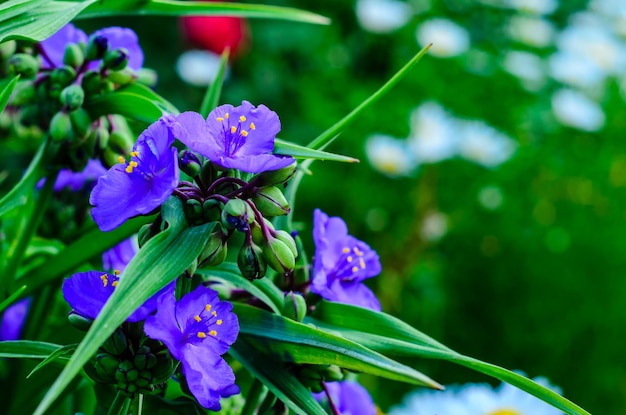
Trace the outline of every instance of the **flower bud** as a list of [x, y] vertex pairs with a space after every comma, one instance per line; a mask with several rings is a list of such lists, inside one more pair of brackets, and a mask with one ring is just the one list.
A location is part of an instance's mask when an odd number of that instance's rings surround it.
[[14, 54], [16, 50], [17, 46], [17, 44], [15, 40], [10, 40], [12, 41], [7, 41], [0, 43], [0, 57], [5, 58], [7, 58]]
[[157, 73], [153, 69], [147, 68], [142, 68], [136, 73], [136, 77], [135, 81], [142, 84], [151, 87], [157, 86], [156, 85], [158, 77]]
[[134, 366], [141, 370], [146, 369], [151, 369], [156, 365], [157, 361], [156, 355], [152, 352], [150, 348], [146, 346], [141, 346], [136, 352], [133, 361]]
[[128, 340], [126, 336], [122, 330], [118, 327], [113, 333], [102, 345], [100, 348], [111, 354], [118, 356], [124, 354], [128, 346]]
[[96, 128], [93, 132], [95, 136], [94, 143], [94, 147], [98, 149], [102, 150], [108, 147], [109, 139], [110, 134], [107, 128], [101, 125]]
[[85, 332], [89, 330], [93, 321], [92, 319], [83, 316], [73, 311], [69, 313], [68, 318], [69, 323], [78, 329]]
[[115, 373], [115, 377], [119, 384], [125, 385], [127, 383], [132, 382], [137, 379], [139, 374], [138, 370], [134, 367], [133, 363], [127, 360], [123, 360], [125, 361], [120, 362]]
[[182, 171], [191, 177], [197, 177], [200, 173], [202, 169], [202, 163], [198, 156], [192, 152], [184, 148], [179, 154], [179, 166]]
[[83, 76], [81, 81], [81, 85], [87, 95], [94, 95], [100, 92], [102, 85], [102, 78], [101, 74], [97, 71], [93, 70], [88, 70]]
[[133, 138], [128, 134], [125, 133], [118, 129], [111, 131], [109, 138], [109, 147], [111, 148], [119, 154], [129, 154], [132, 150], [134, 142]]
[[36, 96], [36, 90], [34, 84], [30, 80], [25, 82], [19, 82], [17, 83], [11, 96], [10, 104], [13, 106], [22, 106], [30, 103], [34, 101]]
[[263, 215], [268, 217], [285, 215], [289, 213], [290, 209], [287, 201], [280, 189], [274, 186], [268, 186], [260, 189], [252, 198], [252, 200], [257, 208]]
[[85, 95], [84, 91], [80, 85], [73, 84], [66, 87], [61, 91], [60, 98], [61, 103], [65, 106], [71, 111], [80, 108], [83, 104]]
[[69, 115], [75, 132], [76, 132], [79, 137], [85, 137], [90, 130], [91, 126], [91, 118], [87, 111], [83, 108], [79, 108], [70, 112]]
[[157, 355], [157, 361], [156, 365], [152, 368], [153, 382], [154, 384], [158, 384], [163, 383], [169, 379], [172, 375], [174, 371], [175, 367], [174, 361], [168, 357], [164, 356]]
[[60, 111], [55, 114], [51, 120], [50, 125], [50, 135], [53, 140], [57, 142], [66, 141], [72, 141], [75, 137], [75, 133], [73, 129], [72, 124], [70, 117], [68, 113], [63, 111]]
[[269, 266], [280, 274], [284, 275], [293, 272], [295, 265], [295, 257], [290, 248], [283, 242], [276, 238], [272, 238], [267, 241], [263, 247], [263, 256]]
[[239, 231], [244, 232], [248, 230], [250, 225], [254, 220], [254, 213], [248, 204], [244, 201], [240, 199], [230, 199], [225, 205], [222, 211], [221, 218], [223, 226], [228, 229], [235, 229]]
[[61, 67], [53, 69], [50, 75], [50, 79], [51, 83], [59, 85], [63, 87], [70, 85], [76, 78], [76, 73], [75, 69], [66, 65]]
[[152, 375], [151, 371], [147, 370], [140, 370], [138, 374], [138, 378], [134, 382], [137, 386], [141, 388], [145, 388], [150, 386], [152, 382]]
[[13, 55], [9, 58], [8, 63], [8, 67], [10, 75], [20, 75], [22, 79], [27, 79], [34, 78], [38, 72], [40, 67], [38, 60], [34, 57], [30, 55], [22, 53]]
[[112, 383], [115, 379], [115, 374], [120, 363], [118, 357], [112, 355], [108, 353], [99, 353], [96, 357], [96, 361], [94, 367], [96, 373], [100, 378], [101, 383]]
[[344, 378], [344, 374], [338, 366], [332, 365], [304, 365], [298, 373], [298, 377], [304, 385], [309, 386], [313, 392], [319, 392], [323, 390], [321, 382], [332, 382], [341, 380]]
[[244, 244], [240, 250], [238, 255], [237, 262], [239, 269], [244, 277], [250, 280], [259, 279], [264, 277], [267, 269], [267, 265], [263, 257], [263, 252], [260, 247], [254, 244]]
[[227, 254], [227, 245], [225, 241], [226, 236], [223, 232], [220, 225], [218, 224], [215, 231], [212, 232], [207, 241], [198, 259], [200, 266], [214, 266], [223, 262]]
[[108, 50], [105, 55], [103, 59], [103, 65], [108, 68], [114, 71], [118, 71], [123, 69], [127, 66], [129, 54], [127, 49], [123, 48], [117, 48], [119, 49]]
[[205, 223], [210, 222], [219, 221], [221, 218], [221, 209], [222, 203], [215, 199], [206, 199], [203, 204], [203, 219]]
[[189, 199], [184, 202], [183, 208], [185, 213], [185, 216], [190, 223], [193, 224], [201, 220], [203, 215], [203, 204], [199, 200], [193, 199]]
[[121, 86], [130, 84], [134, 81], [136, 76], [134, 72], [130, 68], [126, 68], [118, 71], [112, 71], [108, 74], [107, 79], [117, 85]]
[[307, 311], [307, 306], [305, 298], [301, 294], [291, 291], [285, 295], [282, 310], [282, 315], [286, 317], [294, 320], [299, 322], [303, 321]]
[[297, 166], [297, 162], [294, 161], [294, 163], [281, 169], [277, 170], [263, 172], [257, 175], [253, 180], [256, 185], [260, 187], [267, 186], [272, 186], [282, 184], [287, 182], [295, 174]]
[[92, 61], [102, 59], [105, 55], [108, 49], [108, 39], [101, 35], [94, 34], [89, 37], [86, 48], [85, 57], [88, 61]]
[[79, 45], [74, 43], [71, 43], [66, 46], [63, 57], [63, 64], [76, 68], [78, 68], [83, 64], [84, 60], [84, 54], [83, 50]]
[[298, 255], [296, 243], [293, 237], [287, 232], [283, 230], [277, 230], [279, 231], [275, 231], [275, 237], [279, 240], [286, 244], [290, 249], [295, 258], [296, 257], [299, 256]]
[[[253, 242], [259, 245], [263, 245], [266, 239], [261, 226], [256, 220], [250, 228], [252, 236]], [[274, 231], [274, 227], [272, 223], [267, 219], [263, 218], [264, 224], [270, 231]]]

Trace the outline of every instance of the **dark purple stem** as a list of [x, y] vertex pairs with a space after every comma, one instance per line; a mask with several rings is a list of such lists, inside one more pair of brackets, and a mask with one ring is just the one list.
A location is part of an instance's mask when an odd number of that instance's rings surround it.
[[207, 194], [211, 194], [217, 187], [225, 183], [235, 183], [240, 185], [243, 186], [247, 185], [248, 183], [240, 179], [232, 177], [221, 177], [216, 180], [211, 184], [207, 190]]
[[322, 380], [321, 384], [324, 391], [326, 395], [333, 415], [341, 415], [341, 413], [337, 407], [336, 406], [326, 385]]

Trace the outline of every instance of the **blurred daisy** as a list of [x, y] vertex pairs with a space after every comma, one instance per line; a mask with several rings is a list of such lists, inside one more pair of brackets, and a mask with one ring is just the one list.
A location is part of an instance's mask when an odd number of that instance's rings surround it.
[[463, 121], [458, 124], [457, 134], [459, 135], [459, 154], [464, 158], [487, 167], [495, 167], [500, 164], [509, 159], [516, 149], [517, 145], [515, 141], [492, 127], [481, 121]]
[[536, 55], [528, 52], [518, 51], [508, 51], [505, 56], [502, 65], [505, 70], [520, 79], [521, 83], [527, 90], [534, 91], [541, 89], [545, 83], [547, 74], [546, 65], [543, 59]]
[[366, 151], [367, 157], [370, 163], [375, 169], [384, 174], [391, 177], [406, 176], [410, 175], [417, 168], [417, 162], [409, 150], [406, 140], [397, 139], [386, 135], [377, 134], [369, 137], [366, 143]]
[[447, 233], [448, 229], [448, 220], [446, 215], [440, 212], [436, 211], [429, 211], [424, 217], [422, 221], [421, 232], [422, 237], [427, 241], [432, 242], [438, 241]]
[[356, 16], [359, 23], [363, 29], [375, 33], [390, 33], [402, 27], [411, 19], [413, 12], [409, 4], [396, 0], [357, 0], [356, 7]]
[[543, 18], [517, 15], [511, 18], [507, 29], [511, 38], [516, 41], [535, 47], [542, 48], [552, 45], [555, 34], [555, 28], [551, 22]]
[[209, 85], [215, 81], [220, 65], [221, 57], [213, 52], [201, 50], [191, 50], [185, 52], [180, 55], [176, 63], [176, 72], [183, 81], [191, 85], [203, 87]]
[[433, 44], [428, 53], [434, 56], [445, 58], [459, 55], [467, 51], [470, 45], [470, 39], [468, 31], [466, 29], [450, 20], [439, 18], [435, 18], [425, 22], [418, 27], [416, 33], [417, 40], [420, 45], [424, 47], [431, 43]]
[[[449, 388], [441, 392], [419, 390], [408, 395], [404, 399], [402, 404], [391, 408], [389, 415], [528, 415], [563, 415], [561, 411], [526, 393], [506, 383], [502, 384], [494, 390], [489, 384], [468, 384], [464, 386]], [[560, 393], [559, 389], [549, 384], [545, 378], [534, 378], [536, 382]]]
[[605, 122], [605, 116], [602, 109], [598, 104], [579, 92], [568, 89], [561, 89], [553, 94], [552, 99], [552, 108], [555, 116], [560, 123], [575, 128], [586, 131], [597, 131], [603, 127]]
[[428, 102], [422, 104], [413, 111], [410, 118], [411, 130], [411, 135], [409, 138], [409, 146], [415, 156], [419, 162], [435, 163], [453, 157], [457, 152], [457, 145], [456, 122], [454, 118], [447, 113], [443, 107], [436, 103], [432, 102]]
[[626, 3], [622, 0], [591, 0], [588, 5], [589, 9], [596, 12], [601, 15], [611, 23], [615, 32], [622, 36], [626, 36]]

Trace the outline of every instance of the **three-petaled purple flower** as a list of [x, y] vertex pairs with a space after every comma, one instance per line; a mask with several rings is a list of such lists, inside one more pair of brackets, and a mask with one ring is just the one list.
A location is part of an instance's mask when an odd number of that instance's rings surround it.
[[[102, 308], [113, 292], [119, 281], [118, 275], [97, 271], [89, 271], [75, 274], [63, 281], [62, 292], [65, 299], [69, 304], [75, 313], [87, 318], [94, 319], [98, 316]], [[158, 292], [131, 314], [126, 321], [131, 322], [135, 322], [142, 321], [156, 309]]]
[[366, 279], [378, 275], [381, 271], [381, 265], [377, 253], [365, 243], [348, 234], [346, 223], [340, 217], [330, 217], [317, 208], [314, 213], [314, 222], [313, 235], [316, 249], [315, 254], [311, 291], [328, 300], [356, 305], [380, 311], [381, 307], [379, 301], [371, 290], [362, 282]]
[[135, 216], [149, 213], [160, 206], [169, 196], [179, 183], [179, 174], [177, 152], [172, 146], [174, 138], [164, 120], [160, 119], [148, 127], [139, 137], [131, 153], [129, 162], [120, 156], [120, 164], [111, 167], [105, 175], [100, 177], [90, 196], [90, 202], [94, 207], [91, 212], [95, 221], [102, 231], [109, 231], [119, 226], [128, 219]]
[[[86, 43], [88, 39], [87, 35], [81, 30], [71, 24], [67, 24], [53, 35], [40, 43], [44, 58], [42, 64], [43, 68], [53, 68], [62, 66], [66, 46], [70, 43]], [[106, 39], [109, 49], [125, 48], [129, 54], [128, 67], [134, 70], [138, 70], [142, 68], [144, 58], [143, 53], [139, 45], [137, 35], [131, 29], [119, 27], [109, 27], [98, 30], [93, 34]], [[94, 61], [89, 64], [88, 69], [97, 69], [100, 61]]]
[[200, 285], [193, 291], [185, 295], [177, 302], [174, 295], [174, 288], [164, 292], [158, 299], [157, 313], [147, 319], [144, 325], [144, 331], [151, 338], [162, 341], [167, 347], [172, 356], [182, 362], [182, 371], [190, 391], [202, 406], [211, 410], [219, 410], [221, 406], [219, 401], [221, 397], [226, 397], [239, 393], [239, 388], [235, 383], [234, 372], [221, 356], [237, 338], [239, 327], [237, 317], [232, 311], [232, 304], [220, 301], [216, 291]]
[[[326, 387], [335, 407], [341, 415], [377, 415], [376, 407], [371, 397], [366, 389], [358, 383], [353, 381], [343, 381], [339, 382], [326, 383]], [[328, 398], [325, 392], [313, 393], [314, 398], [320, 402], [326, 402]]]
[[179, 115], [172, 124], [175, 136], [192, 150], [201, 154], [217, 165], [226, 168], [231, 168], [250, 173], [256, 173], [281, 169], [293, 163], [294, 159], [290, 157], [273, 154], [275, 136], [280, 130], [280, 121], [276, 113], [263, 105], [256, 107], [247, 101], [243, 101], [241, 106], [223, 105], [216, 108], [209, 114], [206, 120], [199, 114], [194, 112], [185, 112]]

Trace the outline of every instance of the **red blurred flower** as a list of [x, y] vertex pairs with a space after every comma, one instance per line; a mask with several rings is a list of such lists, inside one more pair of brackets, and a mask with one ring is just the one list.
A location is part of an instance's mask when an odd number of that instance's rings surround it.
[[[230, 47], [230, 56], [235, 57], [245, 52], [248, 48], [250, 41], [250, 33], [248, 23], [246, 19], [235, 17], [184, 16], [180, 19], [183, 35], [191, 46], [195, 48], [207, 50], [219, 54], [223, 52], [226, 47]], [[208, 1], [218, 1], [216, 0], [205, 0]]]

